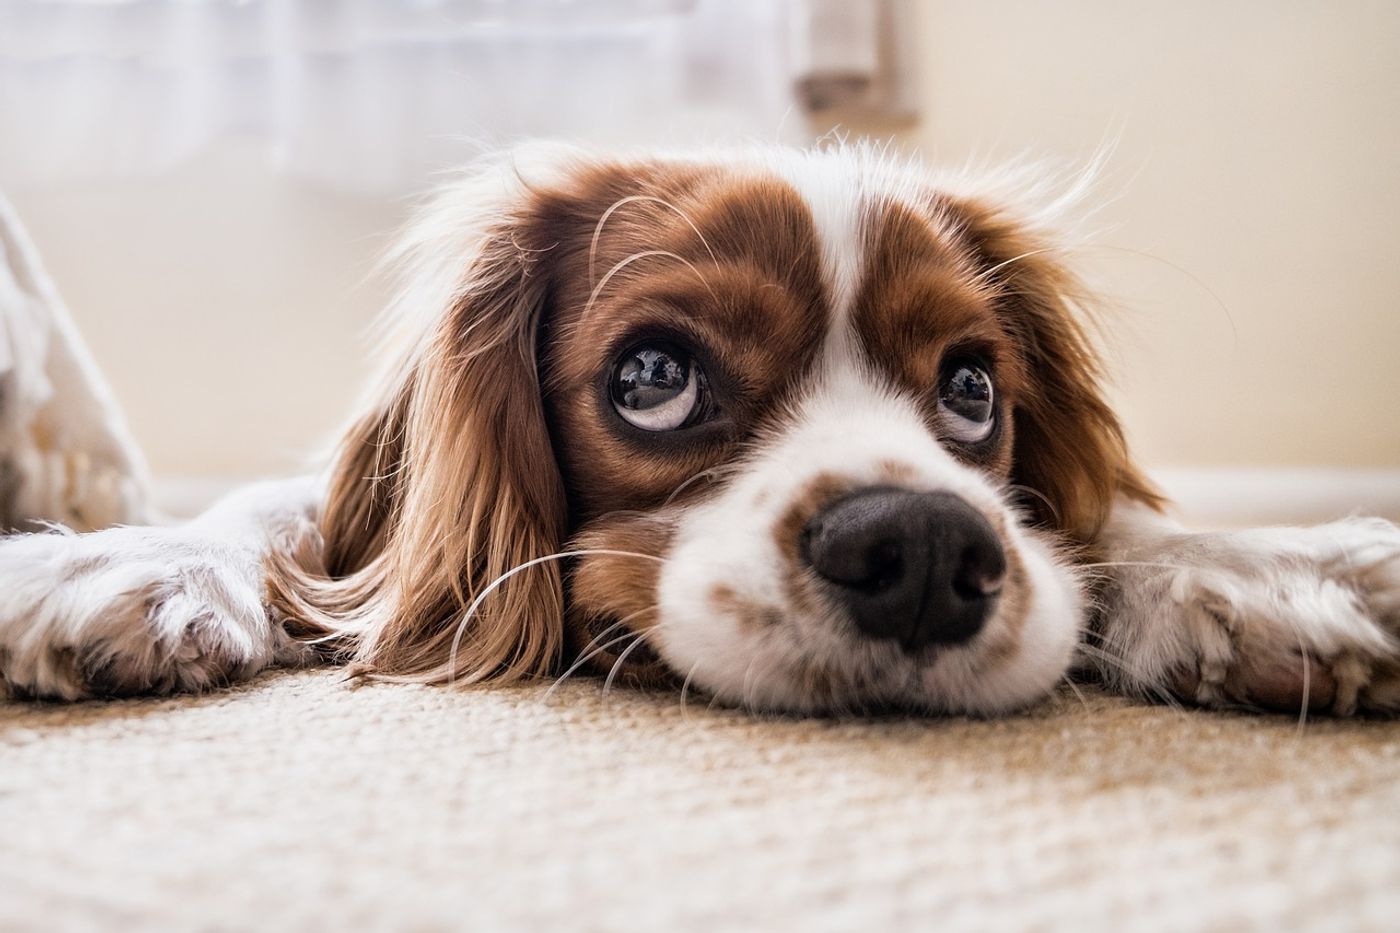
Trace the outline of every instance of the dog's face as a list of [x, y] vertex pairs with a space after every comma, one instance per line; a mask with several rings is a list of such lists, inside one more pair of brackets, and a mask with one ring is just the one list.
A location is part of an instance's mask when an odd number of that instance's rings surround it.
[[[844, 150], [711, 159], [554, 162], [548, 180], [515, 188], [450, 304], [411, 355], [341, 471], [365, 473], [365, 449], [391, 461], [375, 488], [346, 481], [327, 521], [332, 575], [350, 579], [397, 560], [397, 613], [410, 603], [435, 622], [399, 619], [399, 635], [368, 632], [368, 664], [436, 675], [486, 677], [484, 643], [507, 668], [534, 650], [537, 670], [580, 661], [640, 682], [676, 681], [750, 708], [815, 711], [889, 707], [993, 713], [1041, 696], [1066, 672], [1084, 614], [1078, 581], [1052, 542], [1089, 539], [1119, 487], [1135, 482], [1080, 331], [1069, 313], [1071, 282], [1041, 240], [997, 209], [913, 170]], [[455, 597], [422, 598], [430, 576], [405, 550], [448, 570]], [[373, 659], [411, 644], [413, 661]], [[573, 554], [565, 575], [549, 555]]]
[[645, 193], [657, 199], [626, 203], [597, 225], [633, 177], [605, 169], [579, 183], [590, 261], [563, 277], [541, 351], [547, 416], [566, 486], [577, 559], [568, 606], [578, 650], [595, 650], [605, 671], [625, 655], [630, 674], [643, 659], [727, 701], [758, 707], [806, 710], [888, 703], [947, 709], [1001, 709], [1039, 695], [1064, 674], [1082, 617], [1076, 581], [1007, 502], [1017, 406], [1025, 391], [1028, 361], [1013, 324], [999, 315], [996, 280], [959, 237], [956, 210], [931, 191], [882, 191], [846, 161], [798, 161], [764, 171], [720, 167], [677, 174], [658, 169]]

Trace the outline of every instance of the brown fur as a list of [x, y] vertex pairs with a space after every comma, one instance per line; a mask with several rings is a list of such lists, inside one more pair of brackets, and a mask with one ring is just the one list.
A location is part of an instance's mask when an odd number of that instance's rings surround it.
[[[342, 446], [322, 520], [327, 552], [325, 569], [281, 561], [271, 575], [273, 601], [297, 635], [332, 639], [362, 669], [381, 676], [463, 680], [510, 679], [542, 673], [557, 664], [563, 641], [560, 567], [552, 562], [532, 567], [505, 580], [469, 621], [463, 622], [466, 608], [502, 575], [528, 560], [557, 551], [565, 529], [565, 505], [537, 389], [534, 340], [546, 297], [547, 276], [535, 275], [533, 254], [520, 248], [528, 231], [519, 226], [493, 230], [465, 277], [458, 301], [440, 317], [421, 355], [402, 373], [387, 402], [354, 428]], [[450, 649], [460, 624], [468, 625], [455, 658]]]
[[[639, 633], [655, 626], [657, 562], [613, 555], [580, 555], [568, 575], [558, 560], [515, 569], [570, 547], [666, 553], [672, 532], [665, 513], [707, 495], [749, 444], [776, 423], [820, 349], [829, 312], [812, 219], [802, 199], [780, 182], [691, 166], [639, 162], [576, 166], [561, 186], [526, 191], [467, 246], [454, 295], [370, 413], [355, 425], [341, 445], [321, 521], [324, 553], [303, 547], [273, 559], [270, 582], [273, 607], [290, 629], [376, 677], [472, 681], [547, 675], [617, 618]], [[1091, 542], [1117, 492], [1154, 504], [1157, 496], [1131, 465], [1117, 422], [1101, 395], [1093, 350], [1072, 313], [1079, 287], [1034, 235], [990, 205], [933, 200], [925, 217], [904, 206], [881, 211], [854, 319], [861, 341], [895, 385], [929, 399], [929, 420], [935, 424], [938, 362], [951, 347], [987, 355], [1013, 415], [982, 468], [1042, 493], [1050, 504], [1031, 503], [1042, 523]], [[632, 340], [659, 332], [703, 347], [705, 369], [727, 398], [723, 417], [689, 441], [629, 436], [600, 394], [612, 361]]]
[[[986, 362], [995, 376], [996, 395], [1004, 410], [1012, 409], [1024, 391], [1025, 365], [1020, 346], [999, 315], [992, 290], [978, 284], [978, 267], [957, 241], [935, 227], [930, 216], [921, 215], [903, 204], [881, 206], [871, 227], [867, 266], [852, 314], [853, 324], [869, 356], [897, 387], [924, 401], [924, 415], [936, 435], [943, 434], [937, 404], [943, 360], [952, 353], [975, 355]], [[1011, 467], [1014, 429], [1004, 418], [1000, 428], [975, 458], [977, 467], [1004, 479]], [[967, 458], [970, 452], [955, 446], [954, 453]]]
[[1052, 243], [997, 206], [963, 201], [945, 204], [963, 241], [973, 250], [983, 277], [995, 288], [997, 313], [1024, 359], [1025, 381], [1014, 406], [1015, 443], [1011, 481], [1046, 497], [1029, 499], [1026, 506], [1046, 526], [1056, 528], [1080, 545], [1091, 545], [1106, 520], [1113, 502], [1119, 495], [1160, 509], [1163, 499], [1132, 462], [1118, 419], [1103, 394], [1101, 365], [1078, 315], [1093, 305], [1084, 287], [1058, 258]]

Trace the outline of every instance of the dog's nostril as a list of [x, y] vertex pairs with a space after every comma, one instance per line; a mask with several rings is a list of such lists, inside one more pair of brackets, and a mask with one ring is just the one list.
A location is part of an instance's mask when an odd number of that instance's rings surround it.
[[991, 597], [999, 594], [1005, 582], [1005, 566], [1004, 555], [999, 546], [995, 552], [983, 547], [967, 547], [961, 554], [952, 581], [953, 590], [964, 599], [977, 599]]
[[828, 583], [830, 593], [844, 605], [856, 625], [870, 637], [896, 640], [910, 651], [934, 643], [959, 643], [977, 634], [994, 604], [1005, 580], [1005, 556], [997, 535], [985, 518], [962, 499], [949, 493], [922, 493], [876, 486], [854, 493], [829, 505], [810, 520], [801, 535], [801, 554], [814, 571]]

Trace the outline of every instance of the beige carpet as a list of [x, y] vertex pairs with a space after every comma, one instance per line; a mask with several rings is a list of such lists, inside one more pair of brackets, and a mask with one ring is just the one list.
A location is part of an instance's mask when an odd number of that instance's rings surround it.
[[1400, 925], [1400, 723], [1311, 721], [1300, 734], [1295, 721], [1154, 708], [1068, 691], [1026, 716], [1001, 721], [913, 720], [866, 722], [759, 720], [666, 697], [612, 692], [588, 680], [562, 688], [546, 703], [541, 689], [459, 691], [397, 686], [346, 688], [332, 672], [276, 674], [241, 689], [200, 698], [70, 706], [0, 705], [0, 929], [179, 929], [897, 930], [904, 929], [1397, 929]]

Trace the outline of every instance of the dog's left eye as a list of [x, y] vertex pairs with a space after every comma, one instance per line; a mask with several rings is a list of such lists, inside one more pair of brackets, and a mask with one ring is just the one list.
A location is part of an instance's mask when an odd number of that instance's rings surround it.
[[636, 345], [624, 353], [614, 366], [610, 382], [610, 392], [615, 409], [630, 424], [648, 431], [670, 431], [695, 424], [705, 419], [710, 406], [703, 373], [687, 352], [669, 343], [655, 341]]
[[995, 413], [992, 378], [976, 360], [965, 359], [954, 361], [944, 367], [944, 374], [939, 393], [939, 410], [945, 414], [945, 427], [953, 439], [963, 443], [976, 443], [989, 437], [995, 424]]

